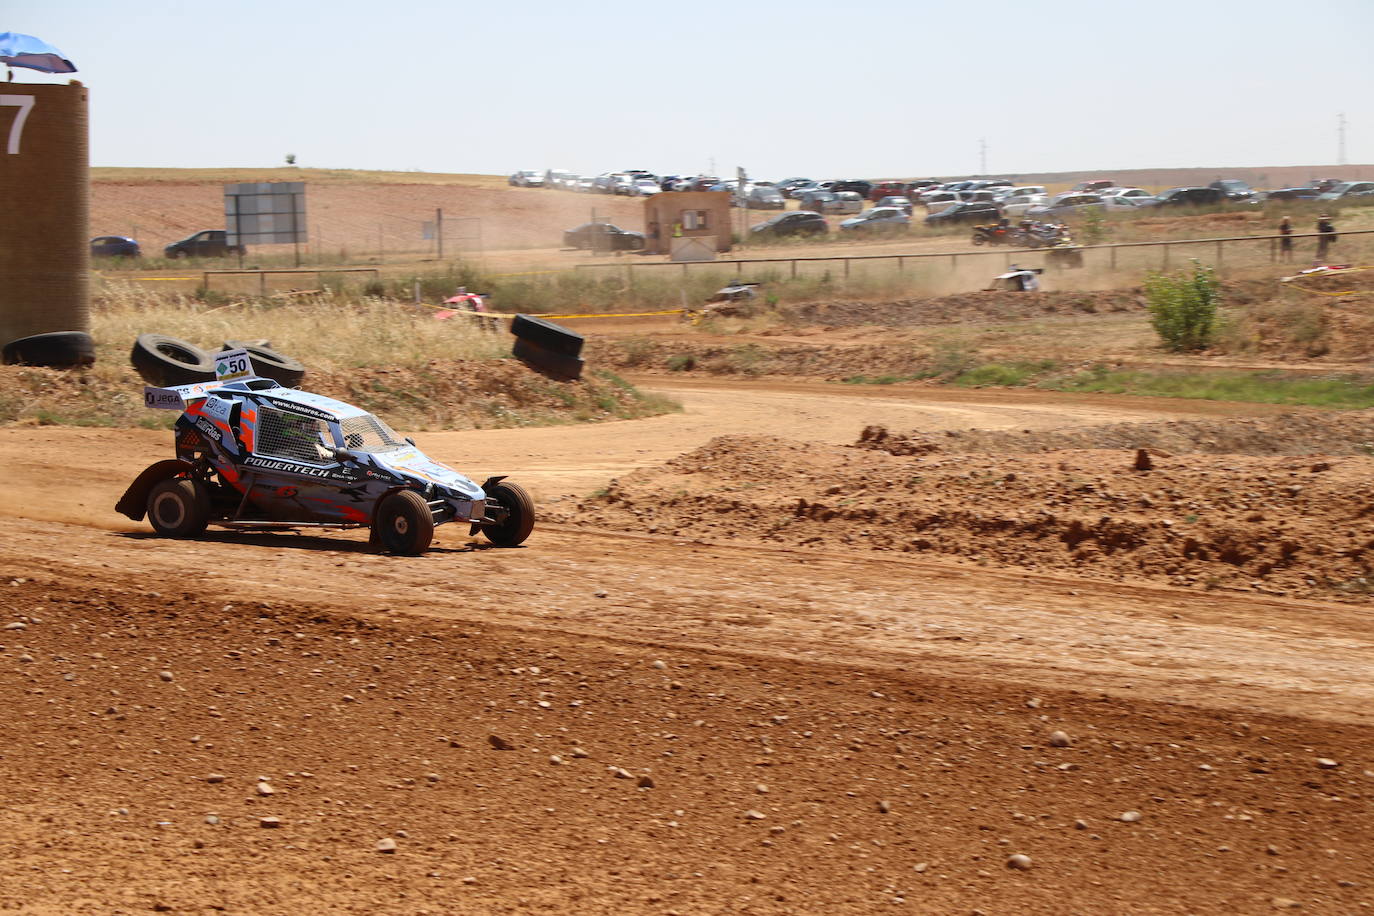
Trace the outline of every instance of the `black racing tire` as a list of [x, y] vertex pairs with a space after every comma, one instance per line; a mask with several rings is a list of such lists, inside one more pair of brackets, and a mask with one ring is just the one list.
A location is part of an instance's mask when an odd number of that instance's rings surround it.
[[297, 387], [306, 375], [306, 368], [302, 363], [267, 346], [243, 341], [225, 340], [224, 349], [243, 349], [247, 351], [252, 361], [254, 369], [260, 377], [271, 379], [286, 387]]
[[553, 352], [527, 340], [517, 338], [512, 349], [513, 355], [527, 366], [553, 378], [563, 380], [575, 380], [581, 378], [584, 367], [584, 360], [579, 356], [574, 356]]
[[982, 246], [987, 242], [987, 238], [981, 233], [974, 233], [971, 237], [971, 243], [975, 246]]
[[73, 368], [92, 365], [95, 361], [94, 342], [88, 333], [76, 331], [57, 331], [28, 336], [11, 341], [3, 346], [3, 363], [56, 368]]
[[524, 542], [532, 531], [535, 520], [535, 509], [533, 501], [526, 490], [518, 484], [503, 481], [492, 486], [486, 491], [488, 499], [508, 509], [510, 513], [500, 525], [483, 527], [483, 534], [494, 545], [502, 547], [515, 547]]
[[377, 505], [372, 527], [372, 543], [381, 550], [397, 555], [415, 556], [423, 553], [432, 542], [435, 526], [432, 512], [428, 504], [420, 494], [414, 490], [402, 489], [386, 495]]
[[515, 337], [531, 342], [548, 351], [572, 357], [580, 356], [585, 339], [582, 335], [547, 320], [524, 314], [518, 314], [511, 320], [510, 331]]
[[214, 368], [210, 355], [200, 348], [186, 341], [160, 334], [141, 334], [135, 341], [130, 356], [131, 363], [142, 378], [151, 385], [166, 386], [192, 384], [214, 380]]
[[206, 530], [211, 514], [211, 502], [208, 489], [204, 483], [192, 478], [179, 477], [161, 480], [150, 489], [147, 504], [147, 516], [154, 530], [163, 537], [182, 538], [195, 538]]

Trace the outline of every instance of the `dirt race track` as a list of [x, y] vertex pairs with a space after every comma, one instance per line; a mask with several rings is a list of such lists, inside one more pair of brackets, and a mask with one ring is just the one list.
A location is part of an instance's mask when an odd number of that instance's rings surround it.
[[1234, 591], [1210, 592], [834, 546], [811, 549], [581, 520], [582, 499], [616, 478], [659, 467], [724, 435], [789, 438], [827, 448], [853, 444], [863, 427], [1017, 430], [1272, 411], [1234, 405], [1013, 392], [843, 388], [803, 382], [653, 381], [685, 404], [684, 414], [580, 427], [425, 434], [419, 444], [471, 476], [510, 472], [558, 516], [519, 550], [486, 549], [455, 526], [440, 528], [433, 551], [413, 560], [371, 555], [360, 532], [323, 536], [212, 533], [197, 542], [162, 541], [110, 508], [136, 471], [171, 451], [168, 433], [40, 427], [0, 428], [0, 912], [39, 913], [855, 913], [1109, 914], [1363, 913], [1374, 907], [1374, 633], [1368, 604]]

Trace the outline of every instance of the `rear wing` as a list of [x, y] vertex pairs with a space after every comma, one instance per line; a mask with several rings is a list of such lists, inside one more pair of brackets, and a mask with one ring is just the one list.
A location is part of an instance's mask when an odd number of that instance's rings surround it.
[[241, 348], [223, 351], [212, 358], [215, 379], [211, 381], [168, 387], [145, 386], [145, 406], [151, 409], [186, 410], [189, 402], [207, 397], [213, 391], [233, 382], [243, 382], [261, 378], [257, 374], [247, 351]]

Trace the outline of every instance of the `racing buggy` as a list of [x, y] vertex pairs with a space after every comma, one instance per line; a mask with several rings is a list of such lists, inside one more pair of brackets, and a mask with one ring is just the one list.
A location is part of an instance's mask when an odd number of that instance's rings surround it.
[[415, 556], [429, 548], [436, 524], [464, 523], [497, 546], [514, 547], [527, 540], [535, 521], [534, 506], [526, 490], [498, 475], [480, 485], [423, 454], [410, 438], [400, 438], [382, 420], [360, 408], [323, 396], [284, 386], [255, 374], [247, 351], [225, 351], [214, 358], [216, 381], [144, 390], [146, 407], [181, 411], [174, 428], [176, 457], [154, 463], [139, 475], [116, 505], [116, 510], [137, 522], [147, 516], [155, 532], [166, 537], [195, 538], [211, 523], [231, 529], [261, 530], [370, 527], [373, 550]]

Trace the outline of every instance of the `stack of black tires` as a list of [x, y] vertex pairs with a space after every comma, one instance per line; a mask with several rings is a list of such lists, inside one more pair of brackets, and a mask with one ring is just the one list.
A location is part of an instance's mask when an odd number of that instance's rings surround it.
[[568, 380], [581, 378], [584, 362], [580, 354], [584, 343], [583, 336], [547, 320], [524, 314], [517, 314], [511, 321], [510, 329], [516, 339], [512, 351], [514, 356], [532, 368], [554, 378]]
[[199, 383], [214, 380], [214, 354], [223, 350], [242, 349], [247, 351], [258, 376], [272, 379], [287, 387], [298, 387], [306, 372], [304, 364], [271, 348], [267, 342], [226, 340], [218, 350], [210, 352], [186, 341], [164, 335], [151, 333], [140, 335], [135, 341], [130, 356], [131, 365], [148, 384], [161, 387]]

